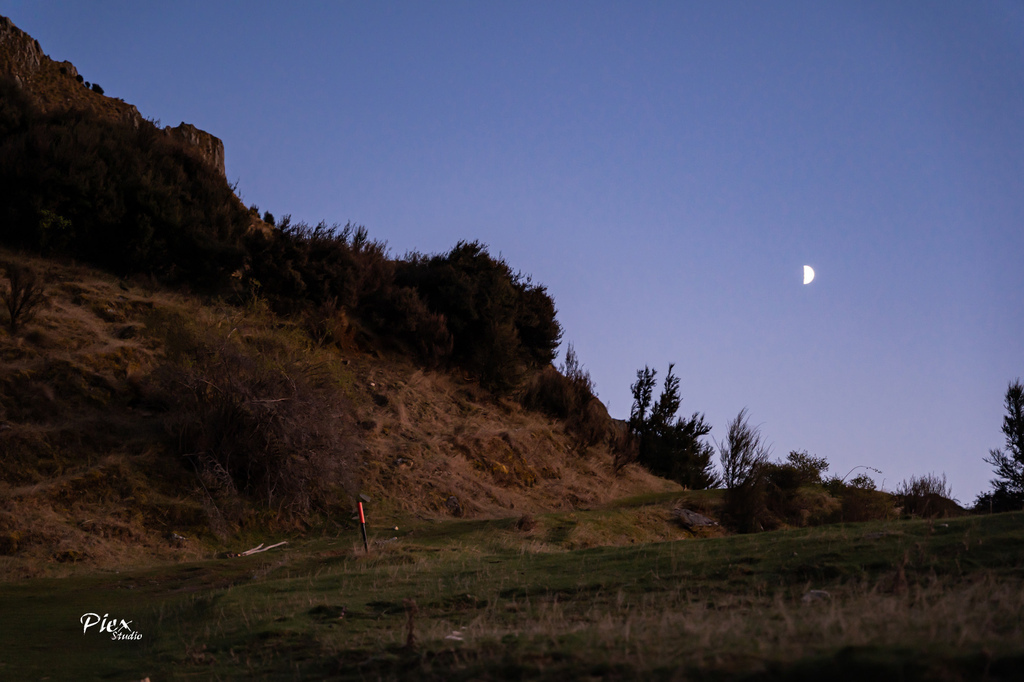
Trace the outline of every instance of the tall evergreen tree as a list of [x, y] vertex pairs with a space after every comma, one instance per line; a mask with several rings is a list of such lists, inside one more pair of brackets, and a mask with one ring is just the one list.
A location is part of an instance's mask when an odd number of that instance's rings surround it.
[[1018, 378], [1007, 386], [1004, 403], [1007, 413], [1004, 417], [1002, 429], [1006, 440], [1006, 449], [992, 449], [985, 461], [993, 466], [997, 478], [991, 482], [994, 488], [989, 501], [1002, 509], [1019, 509], [1024, 503], [1024, 386]]
[[651, 472], [678, 482], [692, 489], [702, 489], [717, 486], [718, 480], [712, 461], [714, 448], [700, 439], [710, 433], [711, 427], [704, 420], [704, 414], [695, 413], [689, 418], [675, 417], [682, 403], [679, 378], [673, 374], [674, 365], [670, 364], [659, 399], [652, 404], [656, 372], [647, 366], [637, 372], [637, 380], [631, 387], [634, 400], [629, 423], [630, 432], [637, 441], [637, 460]]

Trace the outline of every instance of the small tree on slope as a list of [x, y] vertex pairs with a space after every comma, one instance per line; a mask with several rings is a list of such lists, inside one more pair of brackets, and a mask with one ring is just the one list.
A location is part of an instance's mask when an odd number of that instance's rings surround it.
[[990, 494], [979, 499], [979, 507], [985, 497], [990, 498], [984, 501], [1002, 509], [1019, 508], [1024, 504], [1024, 386], [1019, 378], [1009, 384], [1005, 396], [1005, 406], [1007, 413], [1004, 417], [1002, 429], [1006, 439], [1006, 449], [992, 449], [984, 460], [993, 466], [997, 478], [991, 481], [994, 489]]
[[713, 447], [701, 440], [712, 429], [704, 420], [704, 414], [695, 413], [689, 418], [677, 418], [676, 414], [682, 402], [679, 378], [673, 374], [673, 367], [670, 363], [660, 398], [652, 404], [656, 372], [648, 367], [637, 371], [637, 381], [631, 387], [634, 400], [629, 421], [629, 429], [638, 446], [637, 461], [654, 474], [668, 478], [692, 489], [703, 489], [713, 487], [719, 482], [712, 461]]

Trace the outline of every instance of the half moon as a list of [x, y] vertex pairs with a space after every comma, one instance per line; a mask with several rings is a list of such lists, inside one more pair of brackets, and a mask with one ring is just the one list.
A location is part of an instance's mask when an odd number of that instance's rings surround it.
[[815, 273], [812, 267], [808, 265], [803, 265], [803, 284], [808, 284], [814, 280]]

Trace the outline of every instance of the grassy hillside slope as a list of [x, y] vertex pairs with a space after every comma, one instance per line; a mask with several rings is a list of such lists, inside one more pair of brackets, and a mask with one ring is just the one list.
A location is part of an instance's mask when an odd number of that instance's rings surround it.
[[[31, 575], [79, 562], [102, 566], [121, 566], [154, 558], [195, 559], [220, 550], [240, 533], [282, 531], [307, 532], [351, 524], [351, 509], [360, 494], [376, 515], [489, 517], [575, 508], [643, 492], [679, 490], [632, 465], [615, 474], [611, 455], [604, 447], [581, 448], [560, 424], [507, 399], [496, 399], [469, 379], [421, 369], [403, 356], [361, 349], [344, 330], [334, 344], [317, 344], [300, 322], [275, 316], [257, 299], [244, 308], [170, 291], [142, 279], [127, 282], [88, 267], [2, 251], [0, 257], [28, 264], [43, 275], [48, 302], [36, 320], [14, 335], [0, 330], [0, 558], [9, 574]], [[273, 452], [283, 476], [272, 480], [245, 472], [223, 481], [209, 462], [182, 450], [182, 439], [195, 437], [196, 423], [212, 430], [238, 426], [227, 417], [209, 414], [211, 396], [232, 388], [256, 417], [284, 421], [274, 437], [286, 442]], [[333, 436], [328, 448], [302, 438], [329, 422]], [[283, 498], [282, 491], [298, 485], [305, 499]], [[316, 446], [321, 458], [293, 461]], [[302, 399], [298, 415], [282, 411]], [[276, 488], [272, 495], [257, 486], [261, 481]], [[308, 385], [304, 392], [288, 388], [297, 381]]]

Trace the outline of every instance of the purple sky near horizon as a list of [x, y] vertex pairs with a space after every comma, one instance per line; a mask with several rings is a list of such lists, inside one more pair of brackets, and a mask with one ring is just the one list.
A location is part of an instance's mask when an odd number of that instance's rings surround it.
[[[859, 464], [880, 469], [875, 480], [890, 490], [908, 476], [943, 472], [963, 504], [988, 487], [992, 469], [981, 458], [1002, 444], [1003, 396], [1008, 382], [1024, 373], [1024, 5], [1019, 2], [455, 2], [272, 3], [268, 2], [84, 3], [0, 0], [0, 12], [38, 40], [50, 58], [73, 61], [83, 76], [167, 126], [189, 121], [225, 141], [227, 174], [246, 203], [298, 221], [363, 224], [397, 254], [446, 251], [460, 239], [477, 240], [549, 288], [561, 323], [614, 417], [628, 417], [634, 373], [646, 363], [663, 375], [671, 361], [682, 381], [683, 413], [705, 412], [717, 439], [744, 406], [780, 458], [794, 448], [825, 456], [840, 477]], [[801, 285], [804, 263], [818, 273], [813, 284]]]

